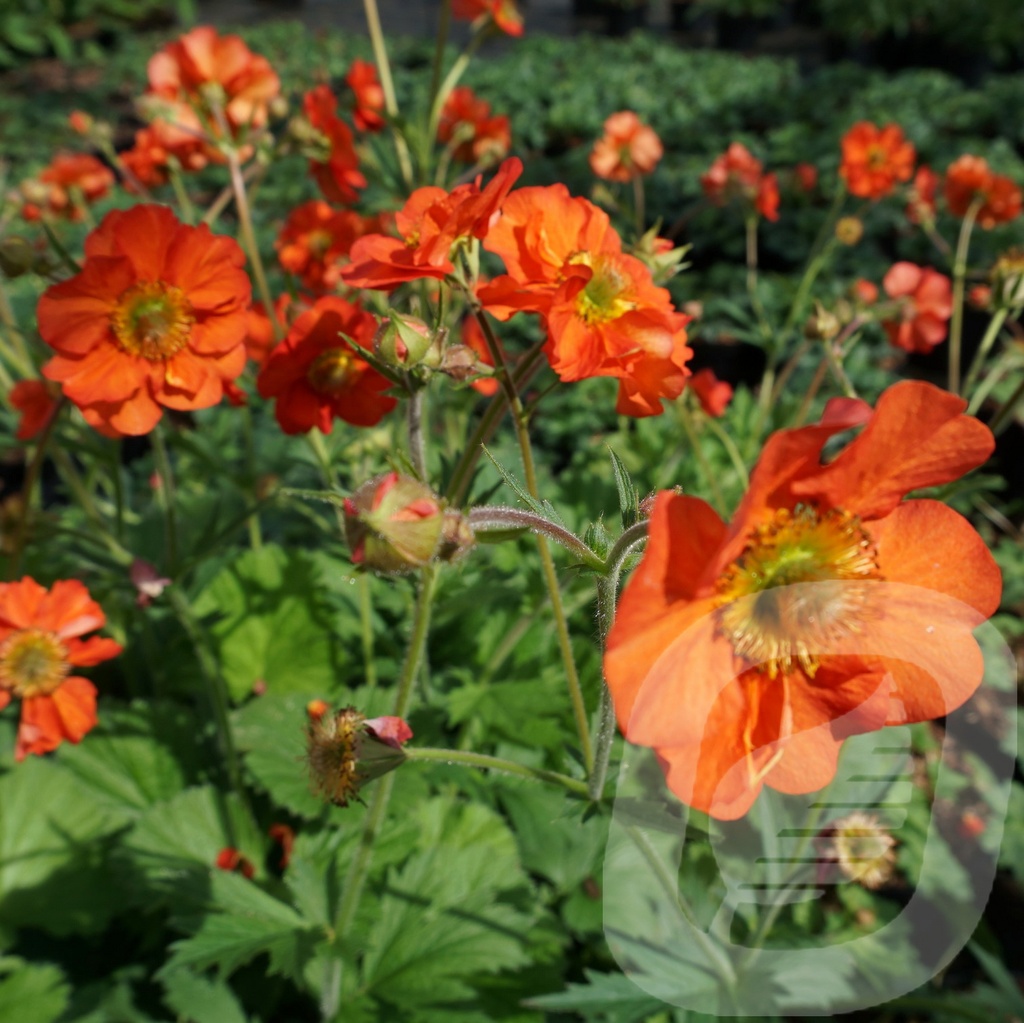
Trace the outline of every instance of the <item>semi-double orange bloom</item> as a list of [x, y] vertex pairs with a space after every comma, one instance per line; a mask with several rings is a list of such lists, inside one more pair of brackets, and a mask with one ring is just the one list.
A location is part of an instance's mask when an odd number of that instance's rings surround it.
[[688, 318], [674, 310], [668, 291], [653, 284], [649, 268], [638, 259], [622, 252], [621, 241], [604, 212], [585, 199], [571, 197], [564, 185], [525, 188], [513, 193], [503, 207], [503, 216], [484, 242], [484, 247], [503, 258], [508, 273], [478, 290], [480, 301], [496, 318], [507, 319], [519, 310], [542, 315], [548, 335], [544, 350], [555, 372], [565, 382], [606, 375], [619, 379], [618, 412], [636, 417], [661, 414], [661, 399], [678, 397], [689, 373], [686, 364], [691, 355], [685, 329]]
[[626, 182], [634, 178], [651, 173], [663, 156], [663, 147], [660, 139], [653, 129], [643, 123], [633, 111], [620, 111], [609, 116], [604, 123], [604, 134], [597, 140], [589, 157], [590, 168], [596, 176], [613, 181]]
[[490, 104], [476, 95], [469, 87], [461, 86], [453, 89], [443, 107], [438, 125], [438, 140], [444, 144], [455, 143], [453, 154], [455, 159], [470, 163], [496, 162], [505, 156], [511, 145], [510, 123], [508, 117], [503, 115], [492, 116]]
[[[935, 499], [904, 500], [908, 492], [953, 481], [985, 461], [995, 445], [988, 427], [963, 414], [966, 402], [927, 383], [904, 381], [884, 392], [873, 412], [864, 402], [844, 398], [831, 401], [820, 424], [778, 432], [769, 438], [731, 525], [699, 498], [663, 491], [655, 499], [646, 554], [624, 591], [607, 643], [605, 670], [620, 727], [628, 741], [655, 749], [673, 793], [691, 806], [726, 820], [746, 813], [764, 784], [787, 794], [817, 791], [833, 778], [843, 738], [893, 725], [936, 718], [960, 706], [981, 683], [984, 664], [972, 630], [995, 611], [1000, 599], [1001, 575], [983, 540], [965, 518]], [[864, 429], [835, 459], [823, 463], [822, 450], [830, 438], [857, 425]]]
[[320, 136], [318, 141], [324, 148], [323, 155], [310, 161], [310, 172], [327, 200], [338, 203], [353, 203], [358, 197], [358, 190], [365, 187], [367, 182], [360, 170], [352, 132], [348, 125], [337, 116], [337, 100], [327, 85], [318, 85], [303, 96], [303, 109], [310, 124]]
[[375, 132], [380, 130], [387, 124], [382, 114], [385, 109], [385, 95], [377, 74], [376, 66], [370, 62], [355, 58], [344, 80], [354, 95], [353, 119], [357, 130], [364, 132]]
[[701, 178], [701, 184], [707, 198], [717, 206], [723, 206], [735, 199], [743, 203], [760, 215], [771, 221], [778, 221], [779, 193], [777, 175], [773, 173], [765, 174], [761, 163], [741, 143], [733, 142], [722, 155], [715, 159], [709, 169]]
[[123, 648], [113, 640], [99, 637], [82, 638], [105, 624], [105, 616], [99, 605], [92, 600], [85, 586], [76, 580], [58, 581], [48, 590], [27, 576], [18, 582], [0, 583], [0, 710], [13, 699], [21, 699], [21, 716], [14, 757], [21, 762], [27, 755], [48, 753], [66, 740], [76, 743], [96, 725], [96, 689], [90, 681], [73, 674], [71, 669], [96, 665], [119, 654]]
[[907, 351], [927, 354], [946, 338], [953, 309], [952, 286], [949, 278], [930, 267], [922, 267], [903, 260], [893, 265], [883, 279], [883, 288], [890, 298], [899, 300], [899, 312], [895, 318], [882, 320], [882, 326], [892, 344]]
[[480, 189], [480, 179], [457, 187], [450, 193], [439, 187], [429, 186], [415, 190], [400, 211], [395, 214], [395, 224], [400, 237], [373, 233], [357, 240], [350, 251], [351, 264], [340, 272], [342, 281], [350, 287], [389, 290], [408, 281], [426, 278], [441, 280], [456, 269], [450, 258], [454, 247], [470, 238], [483, 239], [497, 220], [510, 190], [522, 171], [522, 163], [517, 157], [505, 160], [486, 188]]
[[870, 122], [863, 121], [855, 124], [841, 139], [842, 157], [839, 172], [851, 194], [858, 197], [876, 200], [890, 194], [898, 183], [908, 181], [913, 173], [916, 153], [913, 145], [905, 139], [902, 129], [898, 125], [890, 124], [880, 128]]
[[240, 37], [234, 35], [220, 36], [212, 26], [199, 26], [167, 45], [150, 59], [148, 66], [149, 94], [152, 105], [161, 111], [158, 119], [161, 133], [173, 144], [176, 135], [191, 140], [200, 135], [220, 136], [220, 126], [211, 101], [218, 103], [233, 137], [267, 123], [270, 102], [280, 94], [280, 80], [266, 58], [253, 54]]
[[21, 190], [26, 199], [21, 211], [25, 220], [36, 221], [44, 215], [63, 217], [75, 222], [84, 218], [83, 204], [90, 204], [106, 195], [116, 180], [111, 170], [93, 155], [78, 153], [58, 153], [47, 167], [43, 169], [35, 179], [23, 183]]
[[226, 382], [235, 380], [245, 367], [246, 316], [251, 290], [243, 251], [233, 239], [212, 234], [207, 226], [193, 227], [180, 223], [169, 208], [151, 203], [109, 213], [84, 242], [85, 261], [80, 273], [47, 289], [37, 304], [38, 333], [57, 352], [43, 368], [43, 376], [58, 383], [92, 426], [110, 436], [148, 434], [166, 409], [195, 410], [218, 404]]
[[377, 323], [374, 317], [357, 306], [338, 297], [323, 297], [296, 318], [284, 340], [272, 349], [264, 362], [257, 381], [258, 391], [264, 398], [276, 398], [275, 415], [283, 431], [289, 434], [305, 433], [315, 427], [325, 434], [330, 433], [334, 417], [359, 426], [373, 426], [396, 405], [396, 399], [383, 394], [392, 383], [371, 367], [345, 339], [350, 338], [366, 349], [372, 349]]
[[970, 155], [963, 155], [946, 170], [944, 187], [945, 199], [950, 210], [955, 216], [963, 217], [974, 202], [981, 202], [976, 215], [977, 223], [987, 229], [1014, 219], [1021, 214], [1022, 206], [1022, 191], [1009, 177], [994, 174], [984, 159]]

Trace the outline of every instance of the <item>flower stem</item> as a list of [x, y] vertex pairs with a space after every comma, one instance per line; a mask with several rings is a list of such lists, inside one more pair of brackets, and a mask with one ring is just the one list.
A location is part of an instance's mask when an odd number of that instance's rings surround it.
[[[545, 537], [537, 534], [537, 544], [544, 578], [551, 602], [557, 637], [584, 762], [589, 775], [593, 765], [593, 752], [585, 703], [572, 649], [571, 640], [553, 559]], [[476, 306], [474, 313], [483, 333], [495, 366], [499, 383], [505, 392], [511, 409], [524, 469], [524, 478], [527, 490], [532, 497], [538, 497], [537, 478], [526, 418], [514, 378], [508, 369], [502, 348], [482, 308]]]
[[590, 568], [603, 573], [605, 569], [605, 561], [573, 533], [548, 519], [525, 509], [501, 506], [480, 506], [470, 509], [468, 516], [470, 524], [475, 531], [519, 529], [529, 529], [536, 533], [549, 537], [566, 548]]
[[1009, 312], [1008, 308], [1002, 308], [993, 315], [987, 327], [986, 332], [971, 365], [963, 387], [964, 396], [970, 396], [987, 356], [996, 340]]
[[410, 462], [417, 477], [422, 481], [427, 481], [426, 453], [423, 429], [424, 407], [425, 403], [424, 388], [413, 385], [410, 390], [406, 409], [408, 440]]
[[[385, 108], [392, 121], [398, 117], [399, 111], [386, 45], [382, 29], [376, 0], [363, 0], [365, 17], [385, 101]], [[404, 137], [398, 129], [392, 126], [392, 131], [395, 148], [404, 182], [410, 190], [414, 184], [414, 176], [408, 146]]]
[[[392, 772], [378, 782], [372, 796], [355, 856], [346, 876], [334, 929], [339, 938], [344, 939], [353, 924], [372, 860], [374, 844], [385, 817], [395, 776]], [[411, 635], [397, 688], [392, 712], [394, 716], [403, 717], [407, 711], [414, 682], [422, 662], [427, 643], [437, 569], [434, 565], [429, 565], [422, 570]]]
[[440, 762], [455, 766], [497, 771], [557, 785], [578, 795], [588, 796], [588, 783], [557, 772], [527, 766], [510, 760], [473, 752], [440, 748], [411, 748], [404, 749], [408, 759], [413, 761]]
[[160, 423], [152, 433], [153, 450], [157, 473], [161, 482], [161, 498], [165, 515], [165, 531], [167, 546], [167, 574], [173, 578], [177, 570], [178, 554], [176, 511], [175, 482], [162, 427]]
[[964, 301], [967, 265], [967, 258], [971, 234], [979, 211], [984, 202], [984, 198], [980, 196], [974, 199], [965, 214], [958, 239], [953, 266], [953, 307], [949, 341], [948, 390], [957, 395], [960, 391], [961, 354]]

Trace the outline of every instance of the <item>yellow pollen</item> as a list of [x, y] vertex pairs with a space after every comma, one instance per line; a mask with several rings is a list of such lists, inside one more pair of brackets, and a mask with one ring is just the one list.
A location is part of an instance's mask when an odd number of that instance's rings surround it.
[[180, 288], [160, 282], [145, 281], [133, 285], [120, 296], [111, 320], [112, 328], [120, 348], [127, 353], [153, 361], [169, 359], [187, 345], [195, 318], [191, 305]]
[[836, 641], [857, 632], [869, 614], [870, 582], [881, 580], [873, 544], [856, 517], [836, 508], [822, 513], [811, 507], [799, 506], [794, 510], [778, 509], [772, 519], [754, 530], [741, 556], [727, 568], [717, 582], [719, 630], [732, 642], [735, 651], [774, 678], [798, 666], [813, 678], [819, 666], [819, 656], [833, 647]]
[[49, 694], [58, 688], [67, 676], [70, 670], [64, 645], [55, 633], [36, 629], [23, 629], [12, 634], [0, 644], [0, 688], [12, 690], [19, 698], [29, 698]]
[[576, 313], [587, 325], [600, 324], [614, 320], [636, 308], [636, 303], [630, 300], [632, 279], [616, 265], [613, 258], [599, 256], [593, 262], [588, 254], [582, 253], [571, 258], [570, 263], [589, 266], [592, 270], [592, 277], [576, 297]]
[[350, 383], [357, 372], [356, 359], [352, 352], [343, 348], [331, 348], [319, 354], [311, 364], [307, 373], [307, 378], [312, 388], [319, 393], [331, 395], [344, 390]]

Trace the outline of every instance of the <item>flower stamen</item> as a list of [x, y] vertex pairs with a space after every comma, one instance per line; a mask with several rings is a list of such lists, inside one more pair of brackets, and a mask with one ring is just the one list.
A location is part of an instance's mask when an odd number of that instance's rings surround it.
[[153, 361], [168, 360], [187, 345], [195, 318], [192, 307], [182, 290], [162, 282], [142, 281], [132, 286], [121, 294], [111, 320], [111, 325], [119, 347], [125, 352]]
[[38, 629], [22, 629], [11, 634], [0, 645], [0, 688], [8, 689], [22, 699], [46, 695], [56, 690], [68, 675], [70, 667], [64, 645], [55, 633]]

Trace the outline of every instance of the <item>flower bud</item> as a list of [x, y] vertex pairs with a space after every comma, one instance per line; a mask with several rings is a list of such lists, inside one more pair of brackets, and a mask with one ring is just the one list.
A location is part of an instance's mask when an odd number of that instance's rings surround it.
[[1024, 249], [1013, 248], [1000, 255], [991, 271], [992, 297], [997, 308], [1016, 308], [1024, 305]]
[[840, 330], [840, 322], [834, 313], [824, 308], [820, 303], [816, 303], [815, 310], [805, 323], [804, 334], [808, 339], [829, 341], [835, 338]]
[[439, 365], [447, 330], [443, 328], [435, 333], [423, 320], [415, 317], [405, 317], [390, 309], [388, 317], [382, 320], [374, 340], [374, 351], [383, 361], [400, 368], [408, 368], [422, 364], [434, 367]]
[[0, 269], [7, 278], [14, 279], [32, 270], [36, 260], [35, 250], [27, 240], [19, 236], [9, 236], [0, 241]]
[[352, 799], [357, 799], [363, 785], [400, 766], [407, 757], [401, 747], [413, 734], [407, 723], [399, 717], [381, 717], [368, 720], [354, 708], [349, 707], [332, 714], [326, 713], [311, 723], [308, 730], [307, 759], [314, 790], [337, 806], [346, 807]]
[[374, 478], [361, 486], [344, 504], [345, 531], [353, 563], [383, 574], [400, 574], [425, 565], [431, 561], [437, 552], [444, 522], [444, 511], [439, 500], [428, 487], [413, 479], [392, 472]]
[[863, 236], [864, 230], [863, 222], [858, 217], [849, 216], [838, 219], [835, 228], [835, 237], [842, 245], [853, 246], [859, 243]]

